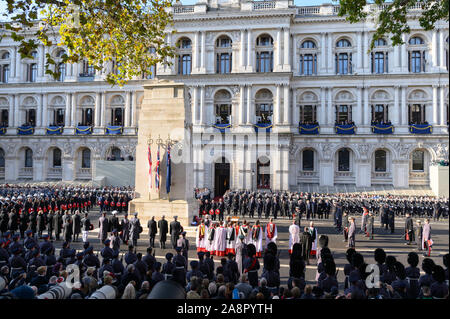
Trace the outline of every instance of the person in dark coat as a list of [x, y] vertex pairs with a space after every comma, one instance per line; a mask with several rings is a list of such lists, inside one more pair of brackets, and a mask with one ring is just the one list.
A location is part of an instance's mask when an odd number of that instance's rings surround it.
[[168, 223], [166, 219], [165, 221], [165, 216], [163, 215], [161, 220], [159, 221], [158, 222], [158, 226], [160, 237], [159, 242], [160, 240], [160, 247], [161, 249], [165, 249], [165, 243], [167, 239], [168, 227]]
[[372, 213], [373, 212], [369, 212], [367, 220], [366, 228], [367, 234], [367, 236], [369, 240], [373, 240], [375, 238], [373, 237], [374, 231], [374, 217]]
[[138, 246], [137, 245], [137, 242], [139, 238], [139, 236], [142, 230], [142, 228], [140, 224], [140, 222], [137, 216], [138, 215], [136, 211], [133, 215], [133, 218], [130, 219], [130, 238], [132, 241], [134, 247]]
[[411, 245], [414, 240], [414, 229], [413, 220], [409, 213], [406, 213], [405, 228], [405, 240], [407, 241], [406, 245]]
[[53, 211], [54, 210], [50, 210], [47, 217], [47, 228], [50, 239], [53, 240], [54, 221], [54, 219], [55, 215]]
[[63, 219], [63, 229], [64, 239], [66, 242], [70, 242], [72, 238], [72, 234], [73, 228], [72, 224], [73, 222], [71, 216], [69, 215], [69, 211], [66, 211], [66, 212], [62, 219]]
[[9, 214], [8, 217], [8, 228], [11, 233], [13, 233], [16, 231], [17, 231], [19, 224], [18, 225], [19, 217], [19, 216], [15, 209], [13, 208]]
[[47, 228], [45, 227], [46, 223], [45, 217], [42, 211], [39, 211], [37, 216], [36, 219], [37, 230], [38, 238], [42, 238], [43, 231]]
[[311, 234], [309, 233], [308, 228], [309, 227], [305, 227], [304, 230], [304, 231], [300, 236], [300, 240], [299, 242], [302, 248], [302, 256], [304, 260], [309, 266], [309, 259], [312, 246]]
[[81, 217], [78, 210], [76, 210], [74, 215], [72, 217], [73, 236], [73, 241], [76, 242], [77, 242], [79, 238], [79, 234], [81, 233], [82, 224], [81, 226]]
[[99, 235], [98, 235], [102, 243], [103, 242], [104, 242], [108, 236], [109, 228], [109, 221], [106, 217], [106, 212], [103, 212], [101, 217], [100, 217], [98, 221], [99, 229]]
[[155, 247], [154, 242], [155, 244], [155, 239], [157, 232], [157, 224], [153, 215], [151, 219], [152, 220], [149, 220], [147, 225], [149, 233], [150, 245], [153, 249]]
[[350, 223], [348, 233], [348, 248], [355, 248], [356, 227], [355, 222], [355, 218], [353, 217], [351, 217], [349, 221], [350, 221]]
[[63, 216], [61, 211], [57, 211], [55, 214], [53, 221], [54, 226], [55, 236], [56, 240], [59, 240], [62, 229], [63, 222], [62, 218]]
[[174, 216], [174, 220], [170, 223], [170, 229], [169, 231], [171, 235], [171, 239], [172, 245], [174, 249], [177, 247], [177, 241], [182, 231], [181, 229], [181, 225], [177, 220], [178, 216]]

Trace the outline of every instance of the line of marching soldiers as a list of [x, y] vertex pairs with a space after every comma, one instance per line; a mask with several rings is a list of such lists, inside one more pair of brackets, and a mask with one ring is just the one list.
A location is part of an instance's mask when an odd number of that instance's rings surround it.
[[281, 192], [259, 191], [254, 192], [230, 190], [222, 197], [211, 200], [209, 195], [203, 196], [199, 199], [199, 216], [211, 215], [212, 220], [218, 219], [223, 220], [223, 214], [254, 218], [256, 215], [258, 219], [272, 217], [276, 219], [279, 216], [291, 218], [296, 212], [296, 207], [299, 207], [301, 214], [307, 218], [328, 219], [334, 202], [337, 202], [348, 215], [360, 215], [364, 206], [375, 215], [383, 214], [383, 211], [389, 210], [396, 216], [404, 216], [408, 213], [412, 216], [423, 217], [427, 216], [436, 220], [449, 215], [448, 198], [438, 198], [427, 196], [418, 197], [402, 196], [381, 196], [358, 194], [326, 194], [295, 192]]

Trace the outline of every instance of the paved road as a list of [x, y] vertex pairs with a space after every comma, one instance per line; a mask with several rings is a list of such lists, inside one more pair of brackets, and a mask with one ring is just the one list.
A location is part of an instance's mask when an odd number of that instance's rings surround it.
[[[357, 234], [356, 239], [356, 249], [364, 256], [366, 263], [375, 263], [373, 257], [373, 253], [376, 248], [380, 247], [384, 249], [388, 255], [392, 255], [405, 265], [407, 265], [407, 254], [411, 251], [416, 251], [416, 245], [410, 246], [406, 246], [403, 238], [404, 218], [396, 218], [395, 223], [395, 233], [393, 234], [382, 229], [379, 222], [379, 217], [377, 217], [375, 223], [375, 233], [374, 240], [369, 241], [363, 234]], [[343, 267], [347, 262], [345, 256], [346, 249], [346, 244], [343, 240], [343, 235], [335, 230], [331, 220], [313, 220], [318, 230], [318, 234], [325, 234], [329, 236], [329, 246], [335, 259], [336, 265], [340, 270], [338, 274], [338, 280], [340, 284], [340, 289], [343, 288], [342, 284], [344, 280]], [[431, 258], [438, 264], [443, 265], [442, 256], [449, 252], [449, 226], [448, 219], [435, 222], [431, 221], [432, 233], [434, 244]], [[288, 234], [288, 228], [293, 221], [282, 218], [275, 220], [278, 228], [278, 238], [277, 242], [280, 252], [280, 261], [281, 267], [280, 272], [282, 285], [286, 285], [289, 273]], [[93, 222], [95, 229], [89, 233], [89, 241], [93, 244], [96, 251], [100, 250], [104, 245], [101, 245], [97, 236], [98, 232], [98, 222], [99, 212], [97, 210], [90, 213], [91, 222]], [[187, 232], [187, 236], [190, 241], [191, 249], [189, 253], [189, 261], [196, 257], [195, 242], [195, 231], [194, 227], [188, 227]], [[143, 225], [144, 229], [138, 242], [137, 251], [145, 254], [146, 248], [149, 242], [146, 225]], [[307, 266], [306, 275], [306, 279], [308, 283], [315, 284], [316, 266], [316, 262], [312, 258], [311, 265]], [[162, 263], [166, 262], [164, 257], [167, 252], [173, 252], [173, 249], [162, 249], [156, 248], [156, 259]], [[71, 247], [78, 250], [82, 249], [82, 242], [74, 242]], [[360, 218], [356, 218], [357, 229], [360, 230]], [[302, 220], [301, 225], [303, 227], [309, 224], [307, 220]], [[122, 245], [121, 252], [125, 253], [127, 249], [126, 245]], [[170, 248], [170, 235], [165, 247]], [[216, 267], [221, 261], [215, 256]], [[158, 234], [155, 245], [159, 248]], [[59, 249], [62, 244], [57, 242], [55, 245]], [[424, 257], [420, 254], [420, 265]], [[262, 223], [264, 226], [267, 221], [263, 219]], [[260, 259], [262, 269], [262, 258], [261, 261]]]

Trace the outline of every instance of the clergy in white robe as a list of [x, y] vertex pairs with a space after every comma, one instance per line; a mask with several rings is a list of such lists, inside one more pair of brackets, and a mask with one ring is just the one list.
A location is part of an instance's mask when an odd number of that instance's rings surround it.
[[275, 224], [273, 222], [273, 218], [270, 218], [270, 220], [268, 224], [266, 225], [265, 234], [265, 242], [266, 242], [265, 246], [267, 247], [268, 243], [272, 242], [276, 243], [277, 235], [277, 228]]
[[206, 250], [210, 252], [211, 255], [215, 255], [216, 249], [215, 242], [216, 232], [216, 228], [215, 224], [211, 224], [211, 227], [208, 227], [207, 233], [206, 246]]
[[292, 254], [292, 248], [295, 243], [299, 243], [300, 241], [300, 227], [297, 225], [295, 220], [293, 220], [292, 223], [289, 228], [289, 254]]
[[207, 238], [208, 228], [203, 221], [197, 226], [196, 237], [196, 242], [197, 252], [206, 252], [206, 246]]
[[235, 229], [232, 225], [231, 222], [226, 229], [226, 254], [227, 256], [230, 252], [231, 253], [234, 255], [236, 254], [235, 248], [236, 244], [236, 233]]
[[256, 257], [261, 257], [262, 255], [263, 246], [262, 242], [263, 236], [263, 229], [260, 224], [259, 226], [259, 221], [257, 221], [255, 225], [252, 227], [251, 232], [251, 243], [255, 246], [256, 250]]
[[226, 248], [226, 241], [227, 229], [223, 226], [222, 221], [220, 225], [220, 226], [216, 228], [216, 255], [219, 257], [223, 257], [225, 256]]

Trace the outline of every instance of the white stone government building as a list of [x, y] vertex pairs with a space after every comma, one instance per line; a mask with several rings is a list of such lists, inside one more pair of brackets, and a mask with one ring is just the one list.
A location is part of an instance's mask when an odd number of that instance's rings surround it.
[[[0, 42], [0, 182], [60, 180], [92, 180], [99, 177], [99, 171], [114, 159], [130, 166], [134, 164], [140, 106], [143, 98], [143, 84], [154, 78], [184, 82], [188, 88], [191, 105], [194, 156], [201, 159], [206, 151], [203, 132], [213, 130], [220, 140], [223, 130], [232, 135], [232, 143], [218, 143], [213, 163], [197, 163], [194, 168], [194, 187], [208, 187], [218, 196], [228, 188], [318, 191], [336, 190], [361, 190], [381, 187], [400, 189], [419, 187], [431, 189], [439, 175], [432, 172], [435, 161], [448, 160], [449, 42], [448, 23], [438, 22], [434, 31], [423, 31], [417, 18], [419, 7], [408, 10], [411, 33], [403, 36], [405, 44], [393, 47], [389, 38], [378, 40], [372, 53], [367, 51], [374, 32], [374, 20], [351, 24], [338, 15], [339, 7], [329, 4], [301, 7], [294, 5], [292, 0], [262, 1], [232, 0], [228, 1], [200, 0], [194, 5], [175, 5], [170, 9], [174, 15], [174, 34], [169, 34], [168, 39], [172, 45], [178, 45], [178, 55], [171, 66], [158, 66], [151, 76], [144, 75], [121, 88], [111, 86], [104, 81], [104, 74], [96, 74], [87, 63], [59, 66], [63, 72], [59, 80], [54, 80], [45, 74], [44, 55], [48, 52], [57, 59], [63, 51], [60, 47], [49, 51], [41, 47], [34, 54], [34, 59], [22, 60], [11, 40], [6, 38]], [[256, 129], [277, 133], [278, 141], [270, 160], [258, 156], [249, 140]], [[365, 9], [376, 13], [375, 5]]]

